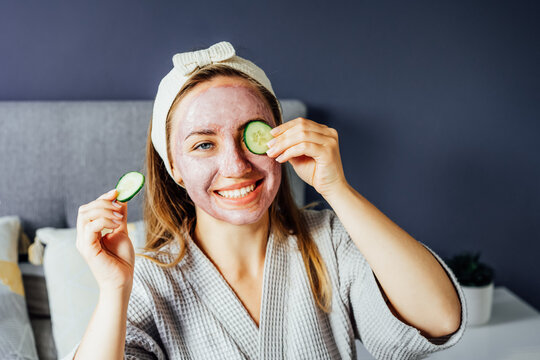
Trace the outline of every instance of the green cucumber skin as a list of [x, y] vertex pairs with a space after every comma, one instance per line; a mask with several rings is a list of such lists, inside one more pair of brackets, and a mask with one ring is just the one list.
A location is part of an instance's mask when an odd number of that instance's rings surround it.
[[115, 199], [119, 202], [125, 203], [127, 202], [137, 195], [140, 190], [143, 187], [141, 186], [135, 193], [127, 198], [123, 199], [117, 199], [119, 198]]
[[116, 201], [124, 203], [127, 202], [137, 195], [145, 184], [145, 178], [143, 174], [135, 171], [131, 171], [133, 172], [129, 172], [122, 175], [118, 181], [115, 188], [117, 188], [120, 183], [125, 176], [132, 173], [138, 173], [142, 178], [142, 180], [141, 184], [138, 189], [129, 196], [130, 197], [120, 199], [117, 197]]
[[260, 120], [255, 120], [250, 122], [249, 122], [244, 129], [244, 135], [243, 133], [244, 142], [249, 151], [255, 154], [260, 155], [261, 155], [265, 154], [268, 149], [268, 147], [267, 146], [265, 150], [259, 152], [253, 149], [253, 143], [250, 147], [250, 142], [248, 139], [247, 133], [250, 126], [255, 123], [259, 123], [262, 124], [270, 130], [272, 129], [271, 126], [264, 122]]

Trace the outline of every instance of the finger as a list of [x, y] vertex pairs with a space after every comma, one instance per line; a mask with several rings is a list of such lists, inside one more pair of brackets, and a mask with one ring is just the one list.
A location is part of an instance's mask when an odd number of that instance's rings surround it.
[[119, 210], [115, 208], [114, 209], [114, 210], [112, 209], [95, 208], [88, 211], [82, 216], [82, 219], [83, 223], [94, 221], [99, 218], [103, 217], [111, 219], [121, 220], [125, 217], [124, 216], [121, 212], [115, 210]]
[[286, 150], [279, 156], [275, 160], [281, 163], [288, 161], [293, 158], [301, 156], [307, 156], [312, 158], [316, 160], [324, 155], [325, 147], [319, 144], [312, 143], [308, 142], [302, 142], [298, 144], [291, 147]]
[[86, 227], [88, 231], [92, 232], [92, 233], [101, 235], [101, 232], [106, 228], [111, 229], [115, 229], [119, 227], [121, 222], [121, 221], [115, 219], [111, 219], [103, 217], [102, 217], [88, 223]]
[[117, 222], [119, 226], [115, 230], [128, 233], [127, 224], [127, 204], [114, 201], [113, 200], [112, 205], [114, 210], [108, 210], [101, 208], [97, 209], [93, 212], [89, 211], [83, 215], [83, 221], [94, 221], [100, 217], [104, 217], [112, 220]]
[[110, 219], [104, 218], [100, 218], [88, 223], [83, 227], [83, 236], [81, 237], [82, 243], [77, 245], [84, 247], [85, 248], [96, 246], [96, 243], [100, 240], [102, 230], [106, 228], [115, 229], [121, 225]]
[[309, 142], [321, 145], [325, 145], [335, 140], [333, 138], [322, 134], [318, 132], [311, 131], [298, 128], [292, 128], [273, 140], [271, 140], [275, 142], [270, 145], [267, 155], [271, 157], [275, 157], [279, 155], [284, 151], [289, 148], [302, 142]]
[[111, 204], [116, 208], [115, 212], [117, 212], [123, 215], [120, 227], [117, 229], [120, 231], [124, 231], [122, 232], [128, 233], [127, 225], [128, 213], [128, 206], [127, 202], [122, 203], [115, 200]]
[[310, 129], [313, 131], [321, 132], [327, 127], [324, 125], [315, 122], [311, 120], [300, 117], [286, 122], [274, 128], [270, 131], [271, 135], [275, 137], [292, 128], [297, 126], [301, 127], [305, 129]]
[[[77, 229], [81, 229], [90, 219], [92, 220], [96, 218], [95, 211], [98, 210], [109, 210], [118, 212], [126, 216], [125, 211], [122, 205], [115, 200], [113, 201], [106, 199], [101, 199], [99, 198], [87, 204], [80, 206], [77, 219]], [[95, 214], [92, 216], [88, 215], [90, 214]]]
[[112, 200], [116, 198], [117, 194], [117, 190], [115, 189], [113, 189], [105, 193], [98, 197], [98, 199], [108, 199]]
[[87, 204], [83, 205], [79, 208], [79, 213], [85, 213], [97, 208], [102, 208], [106, 209], [117, 210], [121, 208], [122, 207], [121, 203], [120, 203], [115, 200], [101, 199], [99, 198]]

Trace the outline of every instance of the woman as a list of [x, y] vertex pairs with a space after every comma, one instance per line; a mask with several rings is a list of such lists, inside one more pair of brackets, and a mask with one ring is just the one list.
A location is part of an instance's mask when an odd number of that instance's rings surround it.
[[[464, 331], [463, 296], [453, 275], [438, 257], [387, 218], [347, 183], [341, 164], [336, 130], [300, 117], [282, 125], [279, 106], [270, 83], [263, 71], [252, 63], [235, 55], [233, 45], [223, 42], [204, 50], [174, 56], [174, 69], [161, 81], [156, 98], [147, 147], [145, 202], [146, 252], [136, 260], [127, 232], [127, 204], [117, 203], [115, 189], [79, 209], [77, 245], [101, 288], [98, 304], [74, 357], [107, 359], [134, 358], [211, 358], [242, 359], [268, 358], [355, 359], [355, 337], [377, 358], [412, 358], [455, 345]], [[282, 164], [289, 161], [298, 175], [324, 197], [333, 210], [317, 211], [296, 209]], [[274, 127], [266, 156], [250, 153], [242, 140], [243, 128], [251, 120], [261, 120]], [[101, 238], [103, 228], [115, 230]]]

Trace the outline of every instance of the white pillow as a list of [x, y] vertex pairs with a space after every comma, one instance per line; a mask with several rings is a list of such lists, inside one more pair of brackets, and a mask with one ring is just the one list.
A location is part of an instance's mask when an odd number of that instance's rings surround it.
[[24, 291], [21, 272], [18, 266], [18, 244], [21, 232], [20, 221], [18, 217], [0, 217], [0, 359], [38, 359], [33, 333], [28, 317], [24, 295]]
[[[54, 241], [58, 235], [64, 238], [69, 237], [76, 240], [76, 228], [58, 228], [47, 227], [36, 230], [36, 236], [40, 241], [42, 243], [47, 245], [50, 241]], [[144, 233], [144, 223], [141, 219], [141, 221], [132, 222], [127, 224], [128, 230], [128, 234], [137, 253], [141, 251], [144, 246], [145, 242]], [[106, 228], [102, 233], [103, 234], [109, 232]]]
[[[66, 229], [43, 228], [36, 230], [36, 237], [42, 242], [46, 244], [43, 264], [47, 287], [53, 334], [59, 359], [71, 352], [76, 345], [81, 340], [98, 300], [99, 291], [98, 286], [88, 266], [76, 248], [76, 228], [70, 228]], [[144, 244], [144, 238], [143, 221], [128, 224], [129, 237], [132, 241], [137, 253]]]

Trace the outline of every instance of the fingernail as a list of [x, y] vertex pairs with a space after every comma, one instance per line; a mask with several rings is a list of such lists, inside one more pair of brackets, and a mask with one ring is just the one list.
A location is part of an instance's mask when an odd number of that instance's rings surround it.
[[113, 214], [117, 217], [122, 218], [123, 216], [123, 215], [117, 212], [113, 211]]
[[114, 194], [114, 193], [116, 190], [117, 189], [113, 189], [111, 190], [106, 194], [108, 195], [110, 195]]
[[276, 151], [276, 149], [275, 148], [271, 148], [267, 150], [266, 154], [270, 156], [274, 155]]
[[113, 219], [112, 220], [113, 222], [117, 224], [121, 224], [121, 221], [120, 221]]
[[270, 131], [271, 136], [272, 135], [274, 135], [278, 133], [279, 132], [278, 127], [276, 127], [274, 128]]
[[112, 203], [112, 205], [118, 208], [121, 208], [122, 207], [115, 199]]
[[270, 140], [266, 145], [269, 147], [272, 147], [276, 142], [277, 140], [275, 139]]
[[275, 160], [279, 162], [281, 162], [281, 161], [283, 158], [283, 156], [281, 155], [279, 156], [275, 159]]

